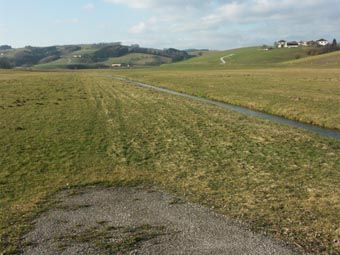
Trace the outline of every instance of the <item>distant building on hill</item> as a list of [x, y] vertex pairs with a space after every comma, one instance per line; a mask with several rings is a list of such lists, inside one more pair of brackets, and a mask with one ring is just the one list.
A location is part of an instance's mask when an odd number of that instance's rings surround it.
[[278, 48], [292, 48], [299, 47], [299, 43], [295, 41], [288, 42], [284, 40], [281, 40], [276, 43], [276, 44]]
[[284, 48], [286, 44], [286, 41], [285, 40], [281, 40], [277, 42], [277, 47], [280, 48]]
[[324, 39], [319, 39], [321, 40], [313, 41], [302, 41], [296, 42], [298, 41], [293, 41], [289, 42], [284, 40], [281, 40], [275, 43], [276, 47], [279, 48], [290, 48], [303, 47], [307, 47], [320, 46], [324, 47], [330, 44], [331, 43]]
[[320, 39], [316, 41], [319, 46], [325, 46], [329, 45], [329, 42], [327, 40], [323, 39]]
[[286, 44], [286, 48], [295, 48], [299, 47], [299, 43], [295, 41], [290, 41], [292, 42], [287, 42]]

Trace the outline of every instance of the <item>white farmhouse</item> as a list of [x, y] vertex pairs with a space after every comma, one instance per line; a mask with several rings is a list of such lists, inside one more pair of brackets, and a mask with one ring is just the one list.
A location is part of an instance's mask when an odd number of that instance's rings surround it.
[[324, 39], [319, 39], [321, 40], [316, 41], [319, 46], [325, 46], [329, 45], [329, 42], [328, 41]]
[[281, 40], [277, 42], [277, 47], [280, 48], [284, 48], [286, 44], [286, 41], [285, 40]]

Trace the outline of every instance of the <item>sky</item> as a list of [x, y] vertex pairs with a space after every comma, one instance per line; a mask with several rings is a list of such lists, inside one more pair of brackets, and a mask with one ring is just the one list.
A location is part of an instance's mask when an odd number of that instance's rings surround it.
[[329, 40], [337, 37], [340, 42], [340, 0], [191, 0], [62, 0], [0, 0], [0, 45], [7, 44], [17, 47], [22, 47], [27, 45], [38, 46], [108, 42], [121, 42], [125, 44], [132, 44], [137, 43], [145, 47], [186, 49], [191, 48], [228, 49], [254, 45], [271, 44], [280, 39], [291, 40], [316, 40], [322, 38]]

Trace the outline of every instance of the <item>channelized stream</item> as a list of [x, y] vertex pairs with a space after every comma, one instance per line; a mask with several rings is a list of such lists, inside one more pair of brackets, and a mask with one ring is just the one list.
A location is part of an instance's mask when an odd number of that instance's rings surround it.
[[271, 121], [280, 124], [302, 129], [319, 134], [321, 136], [328, 137], [336, 139], [340, 139], [340, 132], [335, 130], [330, 129], [321, 127], [314, 125], [301, 122], [270, 114], [254, 110], [249, 109], [244, 107], [216, 101], [187, 94], [160, 87], [154, 86], [122, 77], [108, 76], [110, 78], [117, 80], [123, 81], [136, 86], [153, 90], [170, 94], [187, 98], [209, 104], [217, 106], [221, 108], [237, 112], [245, 115], [259, 118]]

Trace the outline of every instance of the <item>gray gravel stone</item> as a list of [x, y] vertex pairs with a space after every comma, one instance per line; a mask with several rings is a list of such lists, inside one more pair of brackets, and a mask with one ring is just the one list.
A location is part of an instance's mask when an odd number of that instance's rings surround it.
[[[295, 254], [293, 250], [267, 237], [253, 233], [240, 224], [233, 221], [222, 215], [216, 214], [211, 210], [195, 204], [181, 202], [178, 198], [161, 192], [139, 188], [109, 188], [89, 187], [84, 189], [63, 191], [57, 195], [58, 202], [57, 206], [44, 213], [33, 222], [34, 226], [33, 230], [24, 237], [25, 244], [23, 253], [35, 255], [42, 254], [198, 254], [228, 254], [237, 255], [256, 254], [260, 255], [279, 254], [285, 255]], [[130, 243], [125, 240], [131, 240], [132, 235], [134, 242]], [[129, 245], [122, 246], [121, 243]], [[115, 248], [110, 250], [108, 247]]]

